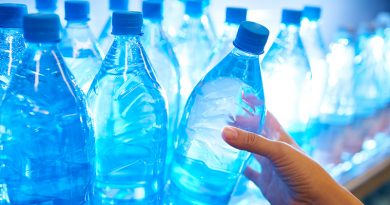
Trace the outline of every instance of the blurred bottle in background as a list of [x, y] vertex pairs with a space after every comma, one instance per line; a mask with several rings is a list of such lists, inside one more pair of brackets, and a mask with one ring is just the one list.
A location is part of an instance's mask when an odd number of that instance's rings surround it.
[[202, 16], [204, 15], [203, 10], [202, 0], [185, 0], [185, 12], [183, 24], [181, 26], [178, 34], [173, 41], [174, 46], [174, 50], [178, 58], [180, 66], [181, 99], [183, 104], [184, 105], [190, 93], [196, 84], [204, 75], [206, 71], [207, 61], [212, 49], [212, 38], [209, 36], [205, 26], [202, 21]]
[[74, 78], [66, 66], [58, 48], [58, 43], [60, 39], [60, 21], [58, 16], [54, 14], [32, 14], [24, 17], [23, 26], [25, 39], [28, 44], [21, 63], [12, 79], [1, 106], [0, 118], [2, 141], [2, 159], [4, 159], [5, 179], [11, 204], [86, 204], [92, 191], [92, 184], [94, 180], [94, 141], [90, 118], [87, 111], [84, 95], [74, 82]]
[[[170, 37], [175, 38], [180, 32], [180, 28], [183, 22], [183, 17], [185, 14], [185, 5], [188, 0], [164, 0], [164, 8], [166, 8], [164, 11], [164, 18], [166, 19], [164, 23], [164, 27]], [[217, 38], [216, 29], [213, 23], [210, 13], [209, 8], [210, 4], [210, 0], [197, 0], [202, 2], [203, 8], [203, 14], [201, 20], [204, 25], [206, 29], [207, 33], [212, 41], [215, 42]], [[155, 1], [163, 1], [161, 0], [152, 0]]]
[[166, 91], [168, 106], [168, 146], [167, 163], [170, 163], [176, 140], [176, 131], [180, 110], [180, 67], [172, 46], [168, 40], [167, 36], [163, 30], [162, 25], [162, 16], [163, 10], [161, 2], [151, 1], [143, 1], [142, 10], [144, 19], [142, 43], [149, 57], [158, 80], [162, 87]]
[[165, 31], [166, 31], [170, 38], [174, 38], [177, 35], [181, 25], [183, 21], [183, 17], [185, 13], [185, 1], [187, 0], [154, 0], [152, 1], [163, 2], [164, 7], [163, 14], [164, 19], [163, 26]]
[[217, 35], [216, 28], [212, 20], [211, 14], [209, 8], [211, 1], [212, 0], [200, 0], [203, 2], [203, 6], [204, 14], [202, 17], [202, 21], [205, 26], [206, 30], [207, 31], [209, 36], [213, 43], [217, 40]]
[[23, 4], [15, 4], [5, 3], [0, 5], [0, 99], [2, 99], [4, 94], [7, 89], [12, 76], [20, 63], [25, 47], [22, 28], [22, 20], [24, 15], [27, 14], [27, 6]]
[[268, 109], [273, 113], [283, 126], [294, 138], [301, 146], [304, 142], [303, 136], [308, 122], [312, 99], [311, 98], [311, 73], [308, 60], [299, 33], [301, 18], [301, 11], [284, 9], [282, 12], [282, 18], [280, 32], [269, 50], [262, 61], [262, 71], [267, 102]]
[[329, 65], [329, 75], [326, 90], [321, 104], [320, 113], [320, 121], [338, 124], [347, 124], [352, 122], [356, 107], [355, 108], [354, 91], [354, 74], [355, 70], [354, 65], [355, 49], [354, 45], [355, 45], [352, 34], [345, 28], [341, 28], [337, 32], [333, 41], [329, 46], [329, 52], [326, 57]]
[[167, 136], [167, 116], [166, 107], [161, 88], [157, 81], [148, 58], [141, 44], [140, 38], [142, 33], [142, 13], [122, 11], [113, 13], [113, 27], [112, 34], [116, 37], [103, 62], [102, 66], [91, 87], [88, 96], [93, 116], [96, 142], [96, 163], [95, 204], [161, 204], [164, 175], [164, 165], [166, 156]]
[[[384, 83], [386, 84], [382, 85], [385, 88], [389, 88], [390, 86], [390, 13], [386, 12], [382, 12], [377, 15], [376, 22], [375, 22], [377, 27], [376, 30], [376, 34], [383, 39], [384, 43], [384, 52], [383, 56], [385, 68], [387, 75], [386, 74], [387, 77]], [[390, 102], [390, 89], [383, 89], [383, 93], [386, 103], [389, 104]]]
[[[348, 134], [352, 139], [357, 140], [355, 133], [350, 125], [354, 122], [355, 107], [354, 90], [354, 61], [355, 53], [354, 40], [350, 31], [346, 28], [340, 28], [337, 32], [334, 39], [329, 46], [329, 52], [326, 57], [329, 67], [327, 87], [320, 107], [320, 111], [318, 120], [312, 122], [309, 128], [306, 132], [309, 137], [312, 149], [309, 154], [318, 162], [328, 170], [332, 169], [335, 165], [343, 160], [349, 160], [352, 154], [347, 151], [343, 150], [343, 141], [345, 138], [344, 134]], [[352, 140], [346, 143], [353, 145]]]
[[104, 56], [106, 55], [114, 40], [114, 38], [112, 34], [111, 36], [112, 26], [112, 12], [117, 11], [127, 11], [129, 6], [129, 0], [109, 0], [109, 3], [110, 15], [101, 32], [98, 38], [98, 41], [101, 49]]
[[226, 10], [226, 14], [224, 26], [222, 35], [217, 42], [212, 50], [212, 52], [208, 60], [208, 67], [211, 68], [213, 67], [225, 57], [234, 47], [232, 42], [233, 42], [239, 26], [241, 22], [245, 21], [247, 16], [247, 8], [227, 7]]
[[319, 22], [321, 15], [321, 8], [309, 6], [305, 6], [303, 10], [301, 24], [300, 34], [302, 37], [302, 41], [309, 61], [312, 74], [312, 91], [311, 104], [312, 108], [310, 111], [310, 121], [314, 121], [318, 120], [318, 118], [321, 102], [323, 98], [324, 93], [327, 86], [328, 68], [325, 55], [326, 55], [325, 48], [320, 29]]
[[102, 59], [99, 46], [88, 25], [89, 17], [89, 1], [65, 1], [65, 19], [68, 21], [64, 31], [64, 36], [60, 44], [60, 49], [65, 61], [65, 62], [75, 77], [77, 83], [84, 93], [87, 94], [93, 80], [100, 68]]
[[35, 4], [36, 8], [37, 9], [39, 13], [55, 13], [55, 12], [57, 8], [57, 0], [35, 0]]
[[179, 127], [179, 142], [175, 154], [170, 175], [170, 182], [167, 195], [166, 204], [227, 204], [236, 182], [246, 166], [250, 153], [233, 148], [221, 139], [221, 131], [224, 126], [231, 125], [259, 134], [262, 130], [266, 112], [259, 60], [259, 55], [263, 53], [263, 49], [266, 43], [269, 33], [268, 29], [256, 23], [246, 21], [241, 23], [234, 44], [235, 48], [202, 79], [196, 86], [188, 100]]
[[360, 28], [357, 47], [356, 66], [354, 79], [355, 85], [355, 97], [357, 109], [355, 110], [357, 115], [361, 117], [366, 117], [374, 114], [379, 109], [383, 108], [386, 104], [386, 98], [383, 93], [388, 92], [389, 87], [382, 87], [388, 85], [386, 81], [389, 74], [386, 69], [384, 57], [385, 45], [384, 39], [375, 33], [374, 25], [370, 24], [362, 24]]

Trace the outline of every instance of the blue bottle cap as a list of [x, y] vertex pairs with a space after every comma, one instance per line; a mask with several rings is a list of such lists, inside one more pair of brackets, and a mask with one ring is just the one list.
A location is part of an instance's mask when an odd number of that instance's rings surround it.
[[69, 21], [88, 21], [89, 19], [90, 6], [88, 1], [77, 1], [71, 0], [73, 1], [65, 1], [65, 19]]
[[128, 10], [129, 0], [110, 0], [109, 3], [109, 9], [113, 11], [126, 11]]
[[297, 25], [299, 26], [301, 21], [302, 11], [297, 10], [283, 9], [282, 12], [282, 21], [281, 21], [283, 24], [290, 25], [290, 24]]
[[146, 19], [158, 20], [162, 20], [163, 16], [162, 15], [162, 2], [156, 1], [152, 1], [148, 0], [150, 1], [143, 1], [142, 8], [143, 17]]
[[320, 7], [310, 6], [305, 6], [303, 10], [303, 14], [302, 15], [310, 20], [311, 20], [315, 21], [320, 19], [321, 15], [321, 9]]
[[200, 17], [202, 15], [203, 11], [203, 9], [202, 0], [186, 0], [185, 3], [185, 14], [186, 14], [192, 17]]
[[239, 24], [244, 21], [246, 21], [247, 15], [247, 10], [246, 8], [228, 7], [226, 9], [226, 19], [225, 21], [226, 23]]
[[9, 28], [22, 28], [23, 16], [27, 14], [27, 6], [23, 4], [3, 3], [1, 4], [0, 5], [0, 27]]
[[112, 22], [113, 29], [112, 30], [112, 34], [115, 35], [142, 35], [142, 31], [143, 19], [142, 14], [141, 12], [131, 11], [117, 11], [113, 13]]
[[37, 0], [35, 1], [36, 5], [36, 9], [39, 10], [50, 10], [55, 11], [57, 8], [57, 0]]
[[246, 52], [247, 52], [258, 55], [264, 53], [264, 48], [266, 44], [269, 34], [269, 30], [265, 27], [263, 25], [248, 21], [243, 21], [240, 25], [235, 39], [233, 43], [235, 47]]
[[41, 43], [60, 42], [60, 30], [61, 26], [59, 17], [55, 14], [30, 14], [23, 17], [23, 24], [24, 36], [27, 42], [37, 43]]

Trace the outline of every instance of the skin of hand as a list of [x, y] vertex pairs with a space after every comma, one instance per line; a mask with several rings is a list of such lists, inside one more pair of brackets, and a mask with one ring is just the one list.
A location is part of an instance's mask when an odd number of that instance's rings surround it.
[[307, 204], [331, 205], [346, 204], [351, 205], [362, 204], [356, 197], [343, 187], [336, 182], [321, 166], [305, 154], [300, 149], [293, 139], [284, 131], [282, 127], [272, 114], [268, 112], [264, 128], [262, 133], [265, 137], [230, 126], [224, 128], [222, 132], [222, 136], [225, 141], [232, 146], [238, 149], [248, 151], [254, 154], [255, 159], [261, 164], [262, 168], [261, 174], [249, 167], [245, 170], [244, 174], [259, 187], [264, 195], [272, 205]]

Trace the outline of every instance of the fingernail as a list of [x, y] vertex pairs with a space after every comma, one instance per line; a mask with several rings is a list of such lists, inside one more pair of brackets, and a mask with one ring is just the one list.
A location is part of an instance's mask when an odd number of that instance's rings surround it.
[[223, 130], [222, 135], [225, 140], [230, 140], [228, 141], [235, 140], [237, 138], [238, 134], [238, 132], [234, 129], [236, 128], [229, 127], [225, 127]]

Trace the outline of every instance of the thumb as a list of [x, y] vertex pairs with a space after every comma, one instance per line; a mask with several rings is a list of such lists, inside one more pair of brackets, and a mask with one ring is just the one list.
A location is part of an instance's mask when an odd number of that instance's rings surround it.
[[248, 132], [238, 128], [228, 126], [223, 129], [222, 134], [223, 139], [230, 145], [236, 148], [241, 150], [245, 150], [259, 155], [264, 156], [272, 160], [277, 159], [280, 154], [279, 150], [283, 144], [282, 142], [274, 141], [268, 139], [260, 135], [250, 132]]

